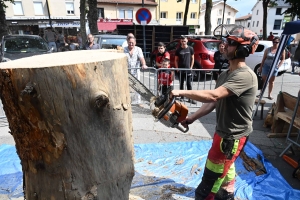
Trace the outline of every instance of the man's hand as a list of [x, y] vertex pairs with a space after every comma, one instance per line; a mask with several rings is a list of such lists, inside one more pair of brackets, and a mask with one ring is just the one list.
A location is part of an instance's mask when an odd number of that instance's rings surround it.
[[191, 118], [187, 117], [186, 119], [181, 122], [181, 125], [186, 128], [188, 127], [188, 125], [193, 123], [195, 121]]
[[142, 69], [147, 69], [149, 67], [146, 65], [142, 65]]
[[172, 90], [170, 94], [170, 98], [172, 98], [173, 96], [177, 97], [175, 96], [180, 96], [180, 90]]

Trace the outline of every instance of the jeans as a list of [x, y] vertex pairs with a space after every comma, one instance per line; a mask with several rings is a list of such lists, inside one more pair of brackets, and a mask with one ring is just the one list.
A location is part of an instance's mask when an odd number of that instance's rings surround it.
[[48, 42], [48, 45], [50, 49], [53, 47], [53, 52], [57, 52], [57, 47], [55, 42]]

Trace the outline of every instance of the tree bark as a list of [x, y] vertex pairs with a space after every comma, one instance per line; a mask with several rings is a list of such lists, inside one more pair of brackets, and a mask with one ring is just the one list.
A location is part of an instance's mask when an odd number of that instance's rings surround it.
[[85, 47], [85, 44], [87, 40], [86, 25], [86, 0], [80, 0], [80, 31], [82, 39], [82, 46]]
[[82, 200], [95, 199], [128, 199], [132, 179], [134, 175], [133, 154], [132, 124], [128, 77], [127, 72], [127, 60], [124, 54], [113, 52], [106, 52], [99, 50], [92, 51], [75, 51], [37, 56], [12, 61], [1, 64], [0, 83], [1, 98], [12, 135], [16, 143], [16, 148], [21, 161], [24, 177], [25, 197], [30, 200], [43, 199], [59, 200], [74, 199]]
[[87, 15], [89, 24], [90, 32], [93, 34], [97, 34], [99, 33], [97, 24], [98, 16], [97, 4], [97, 0], [88, 0], [89, 7], [88, 16]]
[[184, 16], [183, 24], [184, 26], [187, 25], [187, 17], [189, 9], [190, 0], [186, 0], [186, 2]]
[[206, 4], [205, 19], [205, 35], [211, 35], [211, 16], [212, 4], [212, 0], [206, 0]]
[[268, 5], [270, 2], [270, 0], [263, 0], [262, 5], [263, 3], [263, 39], [266, 40], [267, 38], [267, 23], [268, 9]]

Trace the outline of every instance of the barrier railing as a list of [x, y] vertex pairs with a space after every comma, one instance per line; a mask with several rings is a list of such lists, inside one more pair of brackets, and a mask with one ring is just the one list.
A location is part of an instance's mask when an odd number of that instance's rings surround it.
[[[140, 70], [139, 79], [146, 87], [156, 95], [160, 93], [159, 88], [158, 77], [159, 73], [163, 71], [167, 71], [169, 72], [174, 71], [175, 75], [174, 80], [171, 85], [172, 85], [174, 89], [180, 89], [180, 79], [184, 78], [184, 80], [183, 89], [186, 90], [187, 88], [186, 80], [189, 78], [191, 79], [191, 86], [193, 90], [207, 90], [214, 89], [215, 87], [215, 82], [212, 75], [212, 71], [218, 71], [220, 70], [210, 69], [211, 70], [203, 69], [181, 69], [167, 68], [169, 69], [164, 68], [156, 69], [151, 67], [151, 68], [146, 69], [144, 70]], [[202, 103], [198, 102], [197, 101], [196, 104], [191, 103], [193, 102], [188, 102], [188, 99], [184, 99], [182, 100], [187, 106], [192, 107], [201, 107]], [[142, 102], [136, 99], [132, 100], [132, 104], [139, 104]], [[141, 69], [139, 68], [130, 68], [129, 71], [133, 70]]]

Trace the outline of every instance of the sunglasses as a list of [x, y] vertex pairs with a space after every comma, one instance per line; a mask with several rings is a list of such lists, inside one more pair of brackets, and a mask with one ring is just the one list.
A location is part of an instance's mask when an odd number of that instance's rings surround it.
[[274, 44], [278, 44], [280, 42], [275, 42], [273, 41]]
[[233, 40], [227, 40], [226, 42], [228, 46], [238, 46], [239, 44], [239, 43]]

